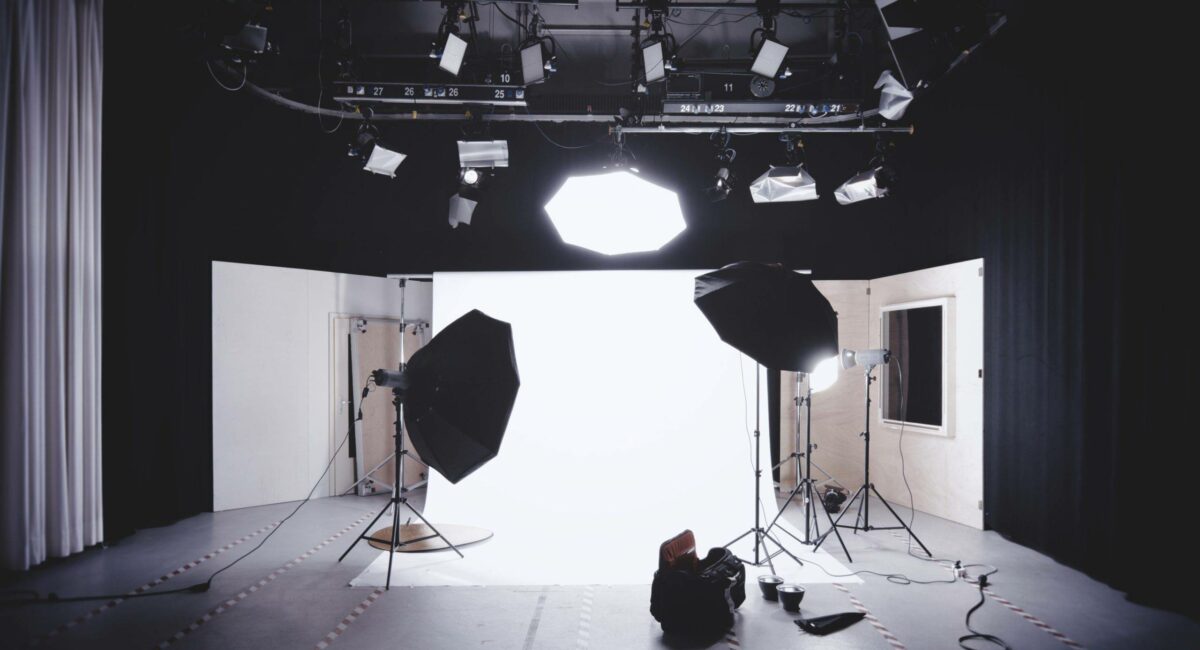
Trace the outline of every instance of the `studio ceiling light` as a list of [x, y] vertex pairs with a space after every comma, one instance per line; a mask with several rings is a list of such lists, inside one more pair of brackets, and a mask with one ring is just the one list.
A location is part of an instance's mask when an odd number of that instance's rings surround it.
[[448, 33], [439, 60], [439, 67], [453, 75], [458, 76], [465, 57], [468, 42], [453, 33]]
[[868, 168], [852, 177], [840, 186], [835, 192], [835, 196], [839, 204], [846, 205], [869, 199], [882, 198], [888, 195], [895, 178], [895, 171], [885, 162], [885, 155], [890, 145], [884, 138], [877, 138], [874, 156], [868, 164]]
[[723, 127], [720, 131], [713, 133], [710, 139], [716, 148], [716, 158], [718, 162], [718, 167], [710, 183], [705, 189], [705, 194], [710, 202], [718, 202], [727, 198], [732, 191], [736, 181], [732, 168], [732, 163], [736, 157], [736, 152], [730, 145], [730, 135]]
[[470, 225], [475, 210], [482, 197], [484, 186], [491, 175], [491, 171], [472, 168], [463, 168], [460, 173], [459, 191], [449, 198], [448, 222], [452, 228], [456, 228], [460, 225]]
[[803, 165], [771, 167], [750, 185], [751, 196], [755, 203], [772, 203], [805, 201], [819, 199], [815, 179], [804, 169]]
[[887, 119], [896, 120], [902, 118], [908, 106], [912, 102], [914, 97], [912, 92], [893, 76], [890, 70], [884, 70], [881, 74], [874, 87], [882, 91], [879, 106], [879, 113]]
[[448, 222], [452, 228], [456, 228], [461, 224], [466, 225], [470, 225], [473, 213], [478, 204], [476, 200], [471, 199], [464, 196], [459, 192], [450, 197], [449, 204], [449, 215]]
[[543, 46], [541, 41], [535, 41], [520, 50], [522, 70], [522, 81], [526, 86], [543, 82], [546, 77], [546, 64], [544, 58]]
[[882, 198], [888, 195], [888, 187], [886, 182], [881, 182], [885, 177], [884, 168], [880, 167], [858, 173], [840, 186], [835, 192], [835, 196], [839, 204], [845, 205], [871, 199]]
[[763, 77], [772, 78], [776, 77], [782, 67], [789, 48], [769, 38], [765, 38], [759, 48], [750, 71]]
[[662, 41], [656, 41], [642, 47], [643, 65], [646, 83], [652, 83], [664, 79], [666, 75], [666, 70], [664, 64], [665, 57], [664, 52], [664, 47]]
[[620, 169], [599, 174], [569, 177], [544, 207], [562, 240], [606, 255], [613, 255], [657, 250], [672, 240], [686, 228], [676, 193], [646, 180], [631, 170]]
[[405, 154], [387, 149], [381, 145], [376, 144], [372, 150], [364, 168], [366, 171], [394, 178], [396, 169], [406, 158]]
[[405, 154], [384, 147], [379, 141], [379, 135], [377, 129], [369, 123], [364, 123], [357, 133], [347, 152], [352, 157], [357, 158], [364, 162], [364, 170], [370, 172], [394, 178], [396, 169], [407, 158]]
[[482, 140], [478, 141], [457, 141], [460, 164], [461, 168], [485, 168], [508, 167], [509, 163], [508, 143], [504, 140]]
[[799, 137], [785, 134], [779, 137], [785, 146], [787, 164], [783, 166], [772, 166], [749, 186], [754, 203], [766, 203], [789, 202], [812, 200], [819, 198], [815, 179], [804, 169], [804, 146]]

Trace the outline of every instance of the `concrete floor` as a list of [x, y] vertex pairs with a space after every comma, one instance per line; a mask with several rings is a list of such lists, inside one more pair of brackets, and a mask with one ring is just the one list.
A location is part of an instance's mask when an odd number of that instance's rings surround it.
[[[589, 649], [691, 648], [696, 646], [665, 638], [648, 611], [649, 586], [539, 587], [400, 587], [387, 591], [345, 586], [379, 553], [361, 544], [339, 565], [337, 558], [384, 499], [347, 497], [310, 502], [260, 550], [218, 577], [211, 591], [145, 598], [0, 608], [0, 647], [113, 648], [136, 647], [225, 648], [412, 648]], [[1123, 595], [1040, 554], [999, 537], [918, 513], [915, 528], [938, 556], [999, 566], [986, 603], [973, 619], [976, 628], [1003, 637], [1013, 648], [1200, 648], [1200, 624], [1181, 616], [1128, 603]], [[810, 585], [801, 612], [811, 616], [865, 607], [873, 618], [826, 637], [809, 637], [792, 623], [793, 616], [761, 598], [752, 584], [732, 634], [711, 648], [954, 648], [964, 630], [964, 613], [978, 601], [978, 587], [969, 584], [899, 585], [868, 574], [863, 585]], [[195, 516], [168, 527], [143, 531], [114, 545], [41, 567], [0, 590], [30, 589], [67, 595], [126, 592], [169, 576], [150, 591], [173, 589], [200, 581], [262, 540], [263, 528], [288, 513], [294, 503]], [[868, 569], [926, 579], [946, 578], [949, 571], [907, 556], [905, 540], [886, 531], [847, 536], [855, 570]], [[191, 563], [221, 549], [225, 550], [195, 565]], [[793, 508], [788, 515], [794, 522], [802, 511]]]

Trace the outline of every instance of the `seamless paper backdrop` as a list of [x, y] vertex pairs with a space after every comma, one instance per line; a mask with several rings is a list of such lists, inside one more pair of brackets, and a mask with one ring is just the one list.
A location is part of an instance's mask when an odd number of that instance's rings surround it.
[[[465, 560], [450, 553], [396, 554], [393, 583], [414, 585], [633, 584], [649, 582], [656, 568], [658, 544], [688, 527], [695, 532], [701, 552], [726, 543], [753, 526], [752, 434], [755, 366], [719, 339], [692, 301], [694, 271], [610, 271], [606, 272], [438, 273], [434, 281], [434, 331], [474, 308], [512, 324], [516, 357], [522, 382], [509, 427], [498, 457], [454, 486], [434, 472], [430, 477], [425, 515], [433, 522], [479, 525], [495, 532], [493, 540], [464, 548]], [[382, 585], [388, 560], [384, 552], [352, 585]], [[770, 484], [769, 455], [764, 447], [764, 506], [768, 518], [777, 512]], [[837, 574], [844, 568], [822, 551], [820, 563]], [[796, 563], [779, 559], [777, 569], [786, 576]], [[810, 582], [823, 576], [811, 566], [803, 571]], [[734, 551], [750, 554], [752, 545], [745, 539]]]

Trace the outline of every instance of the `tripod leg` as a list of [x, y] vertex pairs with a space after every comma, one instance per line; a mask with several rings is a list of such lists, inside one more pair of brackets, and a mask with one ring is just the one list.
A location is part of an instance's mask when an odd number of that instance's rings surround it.
[[389, 501], [389, 504], [383, 508], [367, 526], [363, 533], [359, 535], [343, 553], [339, 558], [337, 562], [341, 562], [356, 545], [360, 541], [365, 537], [368, 536], [370, 530], [388, 509], [391, 504]]
[[[827, 537], [830, 532], [835, 532], [840, 523], [841, 520], [849, 510], [855, 500], [863, 493], [866, 488], [865, 484], [856, 492], [846, 504], [846, 506], [839, 515], [837, 519], [832, 521], [831, 526], [831, 530], [826, 532], [826, 533], [818, 542], [816, 546], [814, 546], [814, 551], [818, 549]], [[841, 539], [839, 534], [839, 540]]]
[[427, 526], [433, 531], [435, 535], [443, 540], [460, 558], [464, 557], [463, 553], [443, 535], [419, 512], [409, 504], [405, 503], [406, 506]]
[[388, 571], [385, 583], [385, 591], [390, 591], [390, 580], [392, 576], [392, 568], [399, 537], [399, 523], [400, 517], [399, 504], [397, 503], [393, 511], [393, 524], [391, 532], [391, 536], [388, 561]]
[[830, 523], [829, 530], [821, 537], [821, 541], [831, 532], [836, 536], [849, 562], [853, 562], [852, 558], [841, 536], [837, 526], [829, 512], [822, 507]]
[[897, 520], [900, 524], [918, 544], [927, 555], [928, 557], [932, 557], [931, 553], [910, 528], [892, 507], [889, 502], [880, 495], [877, 489], [871, 484], [871, 489], [885, 506]]
[[767, 537], [765, 530], [761, 529], [755, 529], [756, 545], [761, 546], [767, 564], [770, 569], [771, 573], [777, 575], [773, 565], [772, 556], [765, 542], [765, 538]]
[[[763, 537], [770, 540], [778, 546], [782, 552], [791, 558], [801, 566], [804, 565], [803, 561], [789, 550], [780, 542], [765, 532], [764, 531]], [[774, 573], [773, 566], [771, 571]], [[766, 548], [765, 542], [763, 547]]]
[[865, 527], [863, 516], [864, 505], [869, 498], [869, 494], [866, 489], [865, 485], [860, 490], [862, 497], [859, 501], [854, 529], [855, 535], [860, 528], [865, 531], [870, 529]]
[[726, 549], [739, 541], [748, 535], [755, 532], [755, 530], [751, 529], [740, 535], [731, 541], [721, 547]]
[[801, 544], [806, 544], [808, 543], [797, 537], [792, 533], [782, 526], [777, 529], [783, 532], [796, 541]]
[[800, 491], [805, 484], [802, 480], [791, 492], [787, 500], [780, 508], [778, 513], [766, 528], [767, 531], [771, 530], [782, 515], [784, 511], [791, 503], [794, 498]]

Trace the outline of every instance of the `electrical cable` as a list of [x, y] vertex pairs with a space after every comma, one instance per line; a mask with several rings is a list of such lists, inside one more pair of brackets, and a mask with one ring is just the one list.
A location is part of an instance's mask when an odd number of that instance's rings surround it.
[[[324, 86], [322, 77], [323, 55], [325, 45], [323, 35], [324, 16], [323, 7], [323, 0], [318, 1], [318, 24], [319, 32], [317, 73], [318, 85], [318, 96], [317, 107], [320, 108], [323, 101]], [[335, 126], [331, 129], [326, 129], [322, 117], [322, 113], [318, 111], [317, 116], [319, 127], [323, 133], [328, 134], [334, 133], [340, 129], [345, 117], [345, 113], [340, 111], [339, 119]]]
[[981, 575], [978, 581], [980, 597], [979, 602], [972, 607], [966, 614], [965, 625], [970, 633], [966, 635], [959, 637], [958, 642], [960, 647], [969, 650], [975, 650], [970, 646], [965, 644], [968, 641], [985, 641], [1006, 650], [1013, 650], [1001, 637], [990, 634], [981, 632], [975, 629], [971, 624], [971, 618], [974, 613], [981, 608], [986, 601], [986, 595], [984, 591], [987, 585], [987, 575]]
[[[253, 548], [209, 576], [207, 580], [189, 586], [163, 591], [150, 591], [138, 593], [130, 592], [119, 594], [109, 594], [63, 597], [54, 592], [48, 592], [44, 598], [36, 590], [21, 590], [33, 597], [2, 603], [2, 607], [17, 607], [30, 604], [43, 604], [154, 597], [188, 592], [201, 593], [209, 591], [216, 576], [230, 568], [258, 550], [289, 520], [309, 501], [328, 473], [351, 434], [348, 430], [341, 442], [335, 450], [324, 470], [311, 489], [307, 496], [285, 517]], [[364, 398], [368, 393], [368, 389], [364, 387]]]
[[242, 78], [240, 83], [235, 87], [228, 86], [219, 79], [214, 72], [210, 61], [206, 61], [205, 64], [211, 77], [224, 90], [232, 92], [237, 92], [246, 86], [248, 75], [248, 69], [244, 61], [242, 65]]

